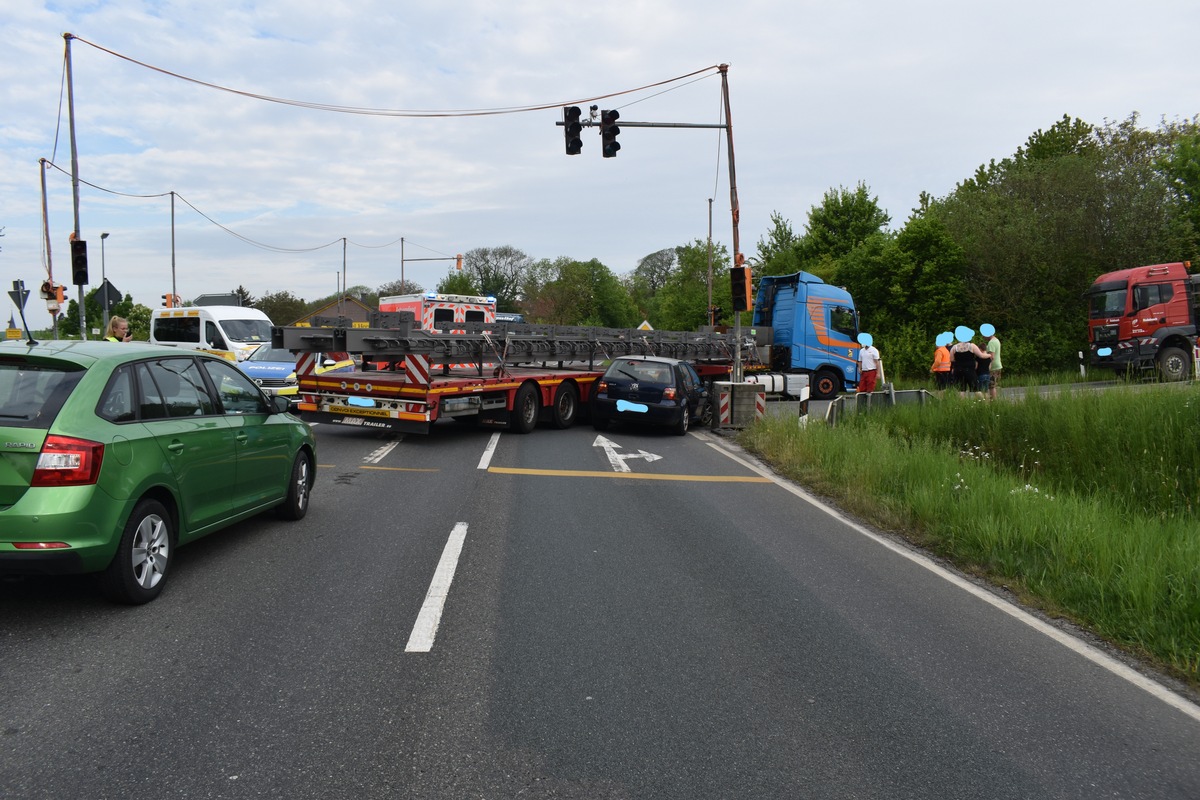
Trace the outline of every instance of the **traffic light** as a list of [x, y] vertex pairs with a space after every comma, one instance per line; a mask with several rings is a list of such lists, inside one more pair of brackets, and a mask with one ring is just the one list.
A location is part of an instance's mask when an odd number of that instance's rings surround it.
[[736, 312], [752, 310], [754, 297], [752, 285], [752, 272], [749, 267], [741, 266], [735, 266], [730, 269], [733, 304], [733, 310]]
[[602, 155], [606, 158], [615, 157], [621, 146], [617, 140], [620, 130], [616, 123], [620, 116], [618, 110], [601, 110]]
[[575, 155], [581, 153], [582, 145], [580, 134], [582, 127], [580, 122], [581, 110], [578, 106], [563, 107], [563, 121], [566, 155]]
[[163, 300], [162, 307], [171, 308], [174, 306], [174, 294], [165, 294], [161, 296]]
[[86, 241], [80, 240], [72, 240], [70, 243], [71, 249], [72, 271], [73, 278], [72, 282], [77, 285], [88, 285], [88, 270]]
[[463, 254], [456, 254], [456, 270], [460, 272], [463, 268]]

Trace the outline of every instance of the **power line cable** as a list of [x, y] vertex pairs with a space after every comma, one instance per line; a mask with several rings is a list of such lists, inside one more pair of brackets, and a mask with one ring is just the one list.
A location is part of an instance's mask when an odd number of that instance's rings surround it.
[[194, 84], [253, 99], [280, 104], [331, 112], [375, 116], [422, 118], [489, 116], [553, 109], [568, 105], [588, 103], [593, 101], [632, 94], [684, 80], [720, 69], [717, 64], [679, 76], [631, 89], [574, 100], [521, 106], [475, 109], [453, 109], [439, 110], [417, 109], [388, 109], [346, 106], [274, 97], [228, 87], [179, 74], [138, 60], [67, 32], [63, 37], [76, 40], [115, 57], [162, 74]]

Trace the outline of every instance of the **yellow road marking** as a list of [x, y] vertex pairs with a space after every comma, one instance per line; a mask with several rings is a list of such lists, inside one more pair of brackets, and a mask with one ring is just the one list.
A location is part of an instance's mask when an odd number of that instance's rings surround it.
[[386, 467], [371, 465], [360, 465], [359, 469], [370, 470], [397, 471], [408, 472], [427, 472], [432, 473], [439, 472], [441, 469], [431, 468], [408, 468]]
[[572, 477], [616, 478], [621, 479], [710, 482], [755, 483], [767, 483], [771, 482], [768, 478], [757, 476], [734, 476], [622, 473], [599, 471], [533, 469], [489, 467], [488, 472], [504, 474]]

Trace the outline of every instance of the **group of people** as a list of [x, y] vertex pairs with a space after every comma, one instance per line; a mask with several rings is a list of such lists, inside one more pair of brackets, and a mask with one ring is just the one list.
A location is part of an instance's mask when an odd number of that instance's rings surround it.
[[937, 336], [934, 359], [931, 369], [939, 392], [953, 386], [964, 392], [975, 392], [993, 399], [997, 396], [1002, 371], [1001, 344], [992, 325], [986, 323], [980, 327], [980, 333], [988, 339], [984, 349], [972, 342], [976, 332], [965, 326], [959, 326], [954, 333], [944, 332]]

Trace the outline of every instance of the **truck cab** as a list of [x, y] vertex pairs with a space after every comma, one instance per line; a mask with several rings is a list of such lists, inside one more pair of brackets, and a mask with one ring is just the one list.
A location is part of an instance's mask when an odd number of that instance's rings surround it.
[[859, 330], [857, 313], [851, 295], [843, 289], [825, 283], [821, 278], [804, 271], [789, 275], [761, 277], [752, 319], [757, 338], [769, 348], [768, 357], [763, 359], [775, 371], [810, 375], [811, 396], [816, 399], [830, 399], [842, 391], [853, 389], [859, 382], [858, 352], [860, 348], [857, 338]]
[[1200, 276], [1188, 272], [1188, 261], [1129, 268], [1100, 275], [1085, 294], [1088, 304], [1088, 334], [1090, 346], [1090, 364], [1124, 373], [1130, 370], [1157, 369], [1166, 381], [1185, 380], [1190, 374], [1197, 333], [1198, 304], [1200, 300]]

